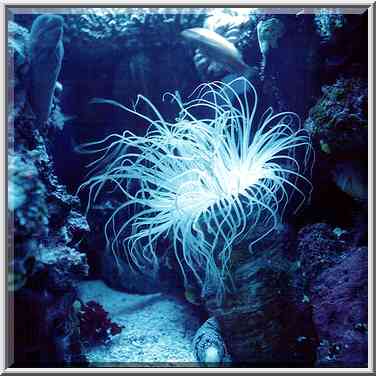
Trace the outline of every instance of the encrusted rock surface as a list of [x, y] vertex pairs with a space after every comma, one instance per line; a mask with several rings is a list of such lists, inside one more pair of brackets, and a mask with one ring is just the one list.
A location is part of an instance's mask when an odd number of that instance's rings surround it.
[[10, 252], [8, 259], [9, 263], [9, 298], [14, 302], [15, 330], [14, 334], [15, 346], [15, 362], [17, 366], [58, 365], [82, 363], [86, 360], [81, 355], [78, 324], [73, 304], [76, 298], [76, 283], [89, 273], [85, 255], [78, 245], [83, 235], [89, 228], [85, 218], [81, 213], [79, 200], [68, 193], [56, 176], [50, 150], [52, 140], [62, 126], [64, 117], [59, 108], [57, 99], [53, 98], [50, 115], [46, 123], [37, 120], [38, 116], [34, 113], [29, 100], [30, 96], [42, 95], [36, 86], [31, 92], [30, 85], [24, 74], [30, 67], [27, 30], [11, 22], [10, 49], [14, 64], [13, 90], [10, 94], [12, 110], [8, 115], [9, 134], [9, 174], [8, 209]]
[[360, 78], [352, 78], [350, 79], [340, 78], [332, 85], [323, 86], [322, 91], [323, 95], [316, 104], [310, 109], [309, 116], [305, 123], [305, 128], [310, 131], [318, 150], [341, 159], [349, 154], [354, 158], [359, 153], [363, 154], [367, 147], [367, 108], [368, 104], [367, 97], [367, 85], [366, 81]]
[[136, 9], [92, 8], [93, 9], [78, 10], [76, 14], [71, 14], [66, 16], [66, 20], [69, 31], [68, 34], [69, 38], [76, 38], [75, 40], [80, 43], [93, 43], [98, 47], [98, 43], [117, 44], [123, 48], [146, 46], [156, 44], [160, 46], [164, 43], [169, 44], [175, 40], [176, 36], [176, 28], [182, 29], [201, 25], [206, 16], [206, 9], [192, 9], [179, 10], [160, 8], [155, 8], [151, 11], [145, 11], [141, 8]]
[[318, 224], [309, 225], [300, 230], [298, 237], [298, 242], [297, 251], [303, 272], [305, 281], [309, 284], [323, 270], [334, 265], [336, 261], [348, 247], [344, 239], [346, 239], [346, 233], [338, 237], [333, 227], [324, 223], [316, 223]]
[[316, 365], [320, 367], [366, 367], [368, 355], [367, 339], [368, 335], [368, 318], [367, 301], [368, 293], [367, 270], [367, 247], [350, 249], [343, 255], [342, 259], [333, 266], [324, 271], [316, 278], [311, 287], [311, 295], [313, 310], [313, 317], [320, 343], [318, 350], [318, 359]]
[[352, 246], [350, 233], [325, 224], [315, 224], [306, 227], [301, 230], [298, 237], [298, 250], [304, 281], [305, 298], [312, 308], [312, 316], [319, 342], [316, 352], [318, 357], [314, 366], [323, 367], [366, 367], [368, 354], [367, 340], [368, 320], [367, 316], [368, 310], [368, 277], [367, 273], [368, 261], [367, 247], [356, 247]]

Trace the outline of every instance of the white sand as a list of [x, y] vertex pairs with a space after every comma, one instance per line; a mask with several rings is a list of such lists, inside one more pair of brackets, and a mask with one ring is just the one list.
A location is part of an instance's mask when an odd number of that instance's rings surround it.
[[87, 350], [86, 356], [93, 365], [104, 366], [143, 366], [135, 363], [154, 363], [144, 366], [196, 366], [192, 348], [192, 339], [200, 325], [199, 319], [195, 317], [193, 307], [185, 301], [172, 296], [167, 296], [162, 294], [144, 295], [129, 294], [111, 289], [101, 281], [85, 281], [80, 284], [79, 289], [80, 298], [84, 301], [95, 300], [103, 306], [113, 321], [125, 327], [109, 344], [93, 347]]

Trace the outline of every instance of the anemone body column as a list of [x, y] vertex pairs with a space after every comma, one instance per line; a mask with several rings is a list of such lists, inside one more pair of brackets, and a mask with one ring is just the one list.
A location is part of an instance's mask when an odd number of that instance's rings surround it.
[[[205, 304], [210, 315], [216, 318], [220, 326], [224, 341], [233, 361], [233, 366], [242, 365], [259, 367], [264, 366], [313, 366], [316, 343], [308, 304], [301, 304], [303, 295], [296, 277], [299, 273], [290, 250], [292, 245], [291, 232], [286, 224], [267, 238], [255, 244], [251, 253], [247, 248], [240, 245], [232, 255], [231, 262], [231, 272], [236, 288], [236, 293], [227, 296], [220, 306], [215, 299], [209, 299]], [[304, 343], [298, 340], [304, 338]]]

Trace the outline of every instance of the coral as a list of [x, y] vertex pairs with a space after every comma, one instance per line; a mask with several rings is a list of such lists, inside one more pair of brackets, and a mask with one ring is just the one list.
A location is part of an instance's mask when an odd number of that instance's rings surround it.
[[330, 40], [338, 29], [342, 29], [345, 24], [345, 16], [342, 14], [340, 9], [321, 8], [315, 10], [315, 14], [314, 19], [316, 26], [317, 33], [319, 34], [322, 39], [322, 42], [326, 42]]
[[8, 21], [8, 32], [9, 36], [8, 41], [8, 67], [16, 70], [23, 66], [23, 65], [27, 63], [27, 58], [28, 54], [26, 50], [29, 42], [29, 31], [25, 28], [12, 21]]
[[[19, 365], [54, 364], [71, 364], [85, 361], [81, 355], [80, 342], [75, 324], [76, 314], [72, 308], [76, 293], [76, 283], [87, 275], [88, 267], [85, 254], [81, 253], [80, 244], [82, 237], [89, 229], [85, 218], [80, 212], [80, 203], [78, 198], [69, 194], [64, 186], [60, 184], [55, 173], [51, 153], [52, 141], [62, 127], [65, 120], [54, 92], [56, 77], [51, 79], [50, 62], [56, 75], [60, 68], [62, 47], [61, 43], [62, 21], [60, 17], [50, 16], [37, 18], [31, 33], [14, 23], [9, 24], [10, 37], [8, 46], [15, 69], [10, 70], [12, 85], [9, 92], [8, 141], [9, 152], [8, 161], [9, 184], [8, 189], [8, 236], [10, 249], [8, 287], [15, 304], [15, 363]], [[48, 106], [32, 108], [30, 101], [32, 94], [40, 96]], [[36, 73], [35, 69], [41, 69], [37, 73], [41, 81], [38, 92], [34, 93], [36, 81], [29, 80], [30, 76]], [[48, 51], [58, 54], [53, 56], [48, 55]]]
[[352, 156], [358, 152], [363, 153], [367, 145], [367, 136], [368, 132], [367, 127], [367, 84], [364, 80], [357, 78], [346, 79], [342, 78], [336, 81], [333, 85], [327, 85], [322, 88], [323, 95], [311, 110], [305, 124], [305, 128], [310, 131], [317, 149], [330, 154], [335, 158], [342, 158], [348, 156]]
[[[172, 49], [184, 48], [180, 34], [184, 30], [197, 27], [204, 27], [217, 32], [231, 42], [239, 46], [240, 50], [246, 46], [252, 28], [259, 16], [251, 13], [251, 9], [242, 12], [238, 9], [206, 9], [202, 8], [182, 9], [159, 8], [149, 9], [110, 9], [95, 9], [77, 10], [77, 14], [66, 14], [65, 19], [67, 26], [64, 39], [67, 47], [67, 52], [78, 48], [81, 57], [83, 54], [90, 55], [87, 60], [91, 62], [99, 60], [99, 56], [103, 56], [103, 59], [108, 59], [108, 56], [120, 55], [131, 56], [133, 52], [138, 53], [146, 53], [151, 50], [155, 50], [154, 56]], [[205, 72], [206, 68], [202, 67], [200, 71], [205, 79], [211, 79], [220, 77], [219, 72], [225, 72], [224, 67], [210, 60], [209, 64], [213, 72], [208, 76]], [[188, 56], [183, 56], [184, 60], [193, 54], [190, 52]], [[207, 56], [203, 56], [203, 60], [208, 61]], [[207, 19], [207, 26], [203, 25]], [[217, 30], [215, 23], [219, 25]], [[218, 68], [218, 74], [215, 73]]]
[[[187, 273], [193, 273], [202, 288], [202, 294], [206, 295], [210, 286], [215, 287], [217, 299], [221, 300], [227, 287], [225, 281], [228, 276], [228, 264], [233, 245], [250, 236], [256, 225], [263, 225], [263, 232], [251, 241], [251, 245], [273, 231], [279, 223], [291, 196], [295, 193], [300, 196], [298, 209], [307, 197], [298, 184], [310, 187], [310, 183], [303, 175], [309, 165], [310, 141], [306, 133], [300, 129], [300, 122], [296, 114], [288, 112], [273, 115], [271, 107], [262, 116], [258, 129], [254, 123], [254, 117], [257, 105], [257, 94], [253, 86], [242, 77], [234, 81], [253, 91], [254, 99], [253, 107], [248, 108], [248, 98], [236, 95], [231, 86], [223, 83], [204, 84], [197, 88], [198, 98], [183, 104], [179, 97], [170, 94], [181, 109], [178, 121], [174, 124], [168, 123], [146, 97], [139, 96], [154, 110], [158, 120], [153, 120], [135, 110], [117, 105], [151, 123], [147, 136], [139, 137], [126, 130], [122, 135], [113, 134], [100, 141], [82, 145], [82, 152], [101, 154], [93, 164], [92, 176], [78, 189], [89, 188], [88, 208], [95, 202], [105, 185], [118, 189], [124, 196], [125, 202], [116, 209], [105, 225], [105, 235], [110, 249], [117, 255], [125, 254], [132, 263], [141, 268], [145, 263], [158, 268], [158, 242], [170, 234], [175, 254], [187, 285]], [[195, 108], [211, 111], [214, 117], [198, 119], [190, 112]], [[139, 185], [136, 194], [129, 189], [131, 182]], [[234, 94], [239, 109], [232, 104], [229, 96]], [[297, 152], [302, 153], [300, 162]]]
[[316, 351], [317, 355], [316, 366], [335, 367], [365, 367], [367, 362], [367, 247], [353, 247], [353, 233], [321, 223], [305, 226], [299, 233], [297, 250], [301, 269], [303, 273], [305, 299], [312, 308], [312, 317], [319, 344]]
[[93, 346], [108, 343], [113, 337], [121, 332], [124, 327], [112, 322], [108, 316], [108, 312], [98, 303], [94, 301], [90, 301], [85, 304], [82, 304], [79, 314], [80, 337], [86, 346]]
[[[280, 38], [284, 35], [285, 31], [285, 27], [281, 20], [274, 18], [270, 18], [265, 20], [260, 20], [256, 26], [258, 43], [262, 55], [261, 68], [261, 77], [264, 78], [264, 73], [266, 68], [266, 64], [269, 64], [269, 57], [271, 49], [274, 49], [278, 47], [278, 43]], [[275, 85], [271, 90], [275, 91], [277, 89]]]
[[311, 134], [314, 148], [317, 150], [321, 163], [317, 164], [318, 174], [328, 174], [328, 180], [333, 181], [339, 189], [351, 197], [354, 203], [362, 205], [365, 210], [368, 197], [367, 181], [368, 147], [368, 92], [366, 80], [359, 78], [340, 78], [333, 84], [322, 87], [323, 95], [309, 111], [309, 116], [306, 120], [304, 126]]
[[320, 341], [320, 345], [317, 350], [318, 354], [317, 366], [326, 367], [367, 367], [368, 353], [367, 338], [368, 334], [367, 301], [368, 283], [367, 278], [367, 247], [349, 249], [335, 265], [322, 272], [312, 284], [311, 288], [312, 294], [313, 318]]
[[[65, 124], [68, 119], [69, 121], [69, 117], [67, 117], [63, 114], [60, 106], [60, 102], [58, 98], [54, 96], [52, 100], [50, 114], [46, 127], [48, 129], [54, 128], [57, 130], [61, 131], [64, 127]], [[55, 85], [55, 89], [56, 91], [56, 87]]]
[[63, 42], [63, 25], [64, 21], [61, 16], [45, 14], [36, 18], [33, 23], [30, 34], [29, 48], [31, 73], [30, 101], [38, 122], [44, 123], [48, 118], [50, 113], [56, 82], [60, 71], [64, 53]]
[[35, 266], [35, 256], [33, 253], [34, 249], [34, 244], [31, 240], [22, 250], [23, 254], [18, 253], [17, 257], [11, 260], [8, 265], [7, 285], [8, 291], [13, 292], [18, 290], [25, 286], [29, 278], [33, 274]]
[[[84, 91], [88, 96], [80, 96], [74, 105], [77, 109], [84, 108], [93, 93], [100, 96], [113, 98], [124, 104], [131, 106], [130, 102], [134, 95], [139, 93], [149, 97], [154, 101], [159, 100], [161, 92], [170, 91], [176, 88], [181, 92], [190, 92], [198, 80], [191, 53], [184, 44], [179, 32], [187, 28], [202, 27], [208, 12], [204, 9], [149, 9], [115, 8], [108, 9], [80, 9], [76, 13], [64, 15], [65, 23], [64, 32], [65, 66], [64, 71], [69, 72], [75, 77], [69, 84], [73, 91], [80, 90], [81, 82], [85, 81]], [[114, 119], [114, 124], [120, 123], [122, 114], [118, 114], [120, 119]], [[84, 123], [89, 123], [91, 119], [85, 119]], [[132, 129], [138, 128], [134, 123]], [[66, 92], [71, 89], [67, 86]], [[84, 136], [79, 142], [84, 141]], [[67, 98], [66, 93], [63, 98]], [[91, 133], [86, 136], [91, 137]]]
[[[79, 212], [79, 202], [67, 193], [64, 187], [58, 184], [57, 179], [53, 174], [50, 158], [45, 149], [46, 141], [42, 138], [32, 139], [38, 132], [32, 132], [28, 141], [37, 146], [34, 150], [25, 150], [23, 144], [17, 145], [17, 151], [10, 155], [9, 178], [9, 214], [11, 228], [9, 230], [10, 242], [13, 252], [9, 267], [9, 286], [11, 291], [15, 291], [15, 297], [17, 330], [15, 331], [16, 353], [16, 363], [25, 364], [39, 362], [71, 363], [81, 358], [78, 350], [70, 350], [69, 346], [80, 347], [75, 327], [71, 327], [70, 320], [74, 320], [75, 313], [69, 313], [71, 301], [67, 296], [74, 294], [77, 281], [84, 278], [89, 273], [85, 255], [79, 251], [77, 245], [88, 228], [86, 220]], [[33, 324], [37, 333], [25, 338], [25, 327], [21, 324], [27, 321], [25, 310], [35, 312], [36, 320]], [[56, 331], [63, 331], [63, 335], [55, 335]], [[50, 350], [44, 355], [46, 345]], [[34, 351], [29, 359], [30, 348]], [[54, 319], [54, 315], [59, 315], [59, 320]], [[59, 306], [64, 303], [64, 308]]]
[[38, 266], [39, 272], [46, 272], [46, 284], [49, 288], [50, 291], [62, 293], [61, 292], [71, 291], [77, 281], [84, 278], [88, 275], [88, 266], [86, 262], [86, 255], [78, 252], [74, 249], [66, 246], [57, 246], [49, 248], [44, 248], [42, 252], [39, 253], [38, 262], [42, 265]]
[[8, 198], [8, 207], [14, 214], [14, 225], [17, 229], [18, 236], [24, 238], [31, 237], [32, 235], [43, 234], [48, 223], [48, 211], [46, 201], [46, 189], [39, 179], [39, 174], [36, 166], [32, 159], [16, 154], [10, 154], [9, 159], [8, 173], [9, 175]]
[[206, 16], [206, 9], [193, 9], [139, 8], [135, 9], [129, 8], [92, 8], [81, 10], [77, 9], [76, 14], [70, 14], [65, 16], [65, 20], [67, 25], [67, 43], [82, 46], [86, 49], [91, 46], [95, 46], [96, 49], [122, 49], [127, 48], [140, 50], [150, 47], [160, 47], [166, 45], [170, 46], [179, 42], [178, 36], [180, 31], [186, 28], [201, 26]]
[[346, 233], [339, 237], [332, 226], [324, 223], [317, 223], [315, 224], [306, 226], [299, 231], [297, 250], [301, 267], [304, 272], [304, 277], [307, 284], [309, 284], [322, 270], [334, 265], [336, 259], [341, 256], [346, 249], [348, 247], [344, 241], [346, 238]]
[[249, 27], [254, 15], [251, 14], [250, 10], [245, 9], [245, 12], [239, 12], [239, 9], [223, 8], [218, 8], [209, 12], [208, 16], [204, 23], [204, 27], [216, 32], [222, 35], [225, 35], [229, 42], [236, 44], [241, 38], [241, 34]]
[[283, 35], [285, 31], [285, 28], [283, 24], [279, 19], [275, 18], [271, 18], [266, 20], [260, 21], [257, 25], [257, 31], [259, 46], [263, 56], [267, 55], [267, 54], [271, 48], [276, 48], [278, 41]]
[[8, 21], [8, 70], [9, 74], [8, 79], [8, 122], [12, 123], [15, 117], [19, 115], [25, 104], [26, 100], [26, 89], [24, 84], [22, 83], [26, 81], [27, 74], [30, 70], [27, 48], [29, 37], [29, 31], [12, 21]]

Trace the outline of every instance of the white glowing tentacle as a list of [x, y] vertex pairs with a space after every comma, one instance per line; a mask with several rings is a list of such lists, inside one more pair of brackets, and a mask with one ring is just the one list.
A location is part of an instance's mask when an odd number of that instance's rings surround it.
[[[159, 241], [170, 235], [171, 244], [186, 283], [191, 273], [202, 287], [203, 295], [214, 289], [218, 300], [222, 299], [227, 287], [229, 267], [233, 246], [249, 236], [259, 223], [265, 226], [264, 232], [252, 238], [251, 245], [268, 235], [278, 224], [287, 207], [292, 191], [302, 197], [298, 205], [298, 209], [306, 197], [304, 190], [297, 184], [311, 184], [303, 174], [309, 161], [311, 148], [309, 136], [300, 129], [300, 119], [296, 114], [289, 112], [274, 114], [271, 108], [265, 111], [257, 127], [254, 123], [257, 105], [257, 93], [252, 84], [244, 78], [238, 78], [231, 83], [216, 82], [199, 86], [194, 92], [197, 97], [183, 104], [179, 95], [167, 94], [172, 100], [177, 102], [180, 112], [176, 124], [167, 122], [152, 103], [141, 95], [137, 100], [144, 100], [157, 116], [156, 120], [120, 105], [123, 109], [139, 116], [150, 124], [147, 134], [141, 137], [126, 131], [121, 135], [111, 134], [101, 141], [85, 144], [80, 149], [86, 153], [100, 155], [90, 166], [99, 175], [89, 177], [78, 190], [89, 186], [88, 208], [98, 199], [105, 186], [111, 187], [113, 192], [119, 190], [127, 200], [115, 209], [105, 226], [105, 236], [109, 247], [115, 254], [117, 261], [119, 253], [124, 253], [128, 261], [139, 267], [148, 261], [154, 265], [158, 262], [157, 250]], [[192, 112], [195, 108], [209, 110], [214, 116], [197, 119]], [[243, 82], [244, 94], [238, 94], [231, 85], [237, 82]], [[131, 180], [138, 183], [135, 194], [128, 190]], [[302, 164], [297, 157], [300, 150], [305, 152]], [[248, 90], [253, 98], [253, 104], [249, 107]], [[123, 217], [126, 210], [129, 217]]]

